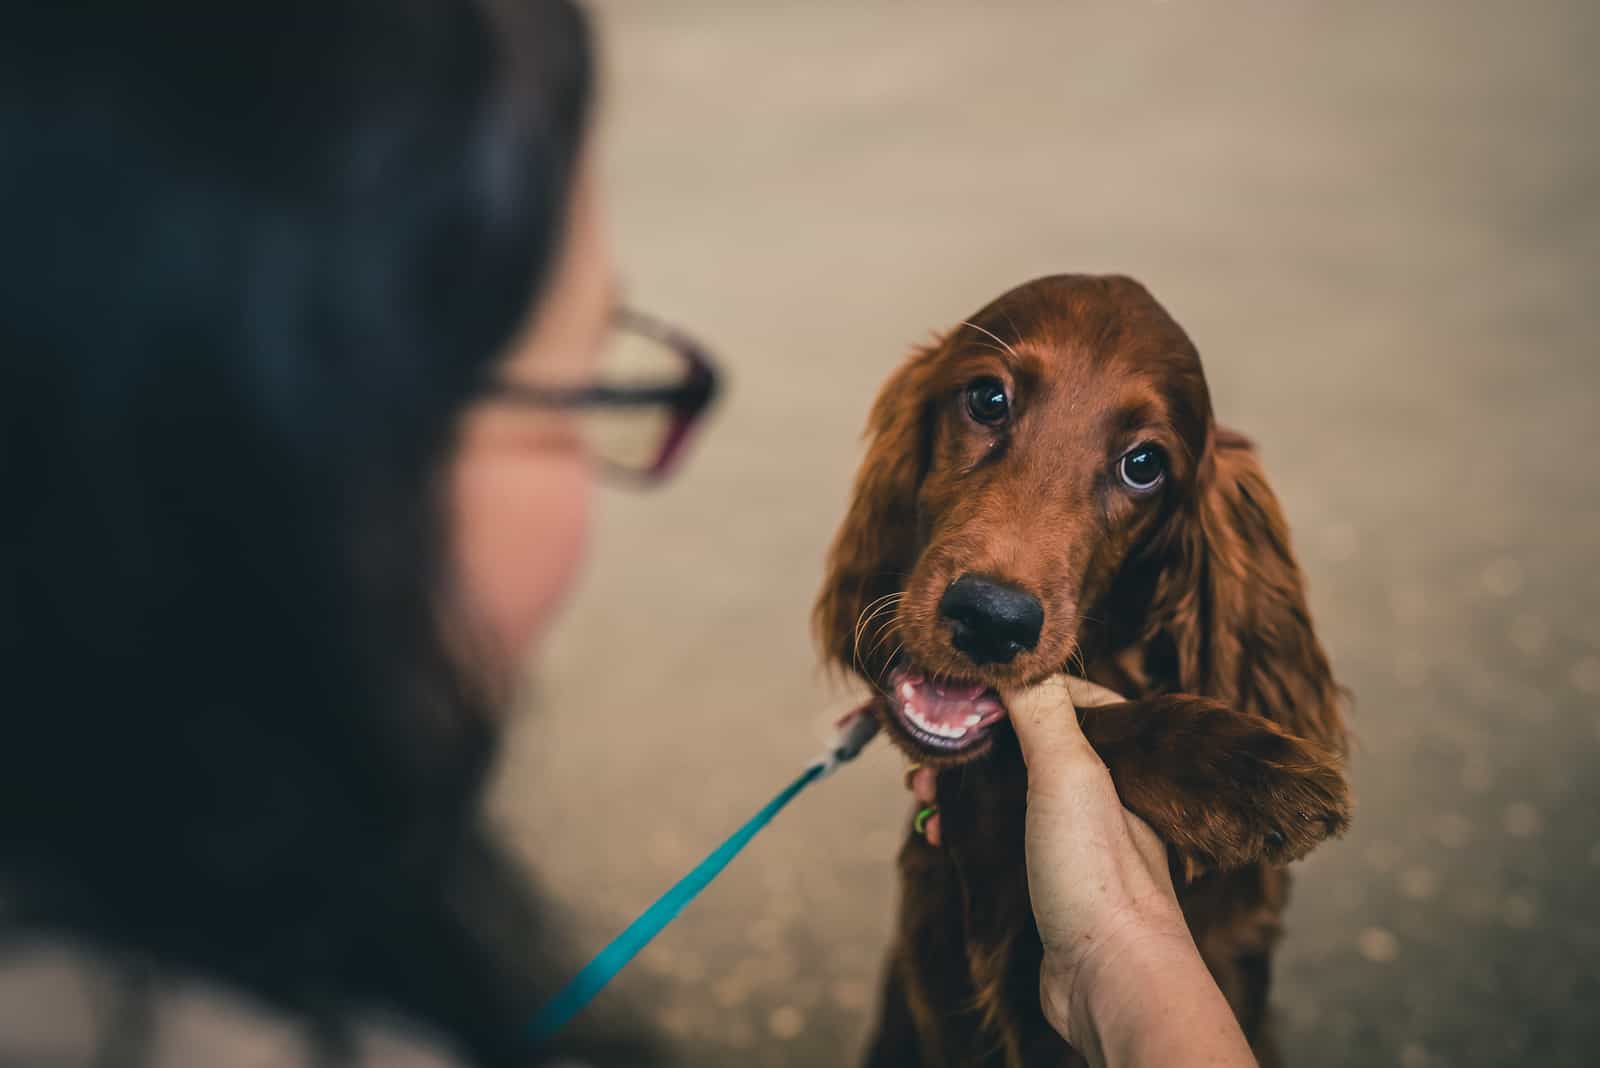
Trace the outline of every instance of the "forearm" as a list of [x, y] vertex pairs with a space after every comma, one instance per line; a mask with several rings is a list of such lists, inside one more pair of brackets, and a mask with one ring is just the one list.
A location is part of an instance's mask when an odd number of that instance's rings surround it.
[[1105, 958], [1096, 962], [1095, 975], [1082, 977], [1067, 991], [1051, 991], [1047, 975], [1045, 1000], [1055, 997], [1065, 1012], [1063, 1035], [1097, 1068], [1149, 1068], [1172, 1065], [1203, 1065], [1218, 1068], [1253, 1068], [1256, 1063], [1230, 1008], [1192, 944], [1186, 939], [1154, 938], [1115, 952], [1108, 948]]

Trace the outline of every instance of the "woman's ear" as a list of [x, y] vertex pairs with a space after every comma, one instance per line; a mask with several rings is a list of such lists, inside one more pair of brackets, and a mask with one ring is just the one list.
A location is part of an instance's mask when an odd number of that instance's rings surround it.
[[1340, 693], [1310, 619], [1301, 573], [1294, 556], [1285, 519], [1247, 438], [1219, 428], [1208, 439], [1197, 477], [1198, 500], [1177, 534], [1169, 564], [1158, 581], [1152, 627], [1170, 638], [1176, 654], [1179, 690], [1216, 696], [1241, 711], [1258, 714], [1343, 756], [1347, 748]]
[[867, 452], [855, 480], [850, 506], [829, 550], [823, 585], [813, 612], [813, 630], [826, 659], [871, 678], [875, 673], [868, 662], [882, 628], [865, 619], [868, 609], [882, 607], [884, 620], [893, 620], [893, 604], [881, 600], [899, 592], [905, 576], [914, 565], [918, 538], [917, 493], [929, 453], [929, 380], [943, 344], [942, 340], [917, 349], [891, 376], [875, 398], [866, 429]]

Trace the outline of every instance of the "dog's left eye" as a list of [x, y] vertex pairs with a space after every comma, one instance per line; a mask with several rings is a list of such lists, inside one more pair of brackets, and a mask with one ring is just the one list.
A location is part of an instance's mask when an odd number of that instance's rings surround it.
[[1164, 479], [1166, 471], [1166, 457], [1158, 446], [1144, 444], [1136, 447], [1122, 456], [1117, 465], [1119, 477], [1125, 486], [1136, 493], [1146, 493], [1156, 488]]
[[993, 377], [981, 377], [969, 383], [965, 390], [965, 405], [970, 416], [979, 423], [988, 426], [1000, 426], [1009, 419], [1009, 400], [1003, 382]]

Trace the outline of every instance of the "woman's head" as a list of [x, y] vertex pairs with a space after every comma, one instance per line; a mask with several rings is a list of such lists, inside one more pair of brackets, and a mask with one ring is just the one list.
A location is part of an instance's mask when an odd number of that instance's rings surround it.
[[[590, 93], [589, 49], [582, 19], [566, 0], [275, 0], [272, 4], [36, 5], [0, 35], [0, 871], [17, 910], [243, 973], [240, 978], [289, 997], [309, 959], [384, 987], [372, 943], [421, 925], [454, 855], [488, 754], [485, 678], [473, 658], [482, 622], [510, 640], [530, 610], [479, 605], [458, 446], [478, 392], [500, 363], [536, 360], [566, 343], [540, 338], [551, 280], [564, 278], [563, 244]], [[550, 490], [580, 492], [582, 458], [552, 469]]]

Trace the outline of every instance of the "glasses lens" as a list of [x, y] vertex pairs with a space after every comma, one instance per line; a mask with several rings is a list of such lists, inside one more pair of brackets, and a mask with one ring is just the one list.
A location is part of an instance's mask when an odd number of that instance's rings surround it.
[[[654, 468], [668, 440], [678, 415], [671, 404], [661, 403], [618, 406], [595, 406], [582, 412], [585, 433], [598, 458], [615, 467], [640, 473]], [[681, 353], [657, 339], [625, 329], [613, 330], [601, 360], [598, 379], [609, 387], [629, 389], [677, 388], [687, 380], [689, 369]]]

